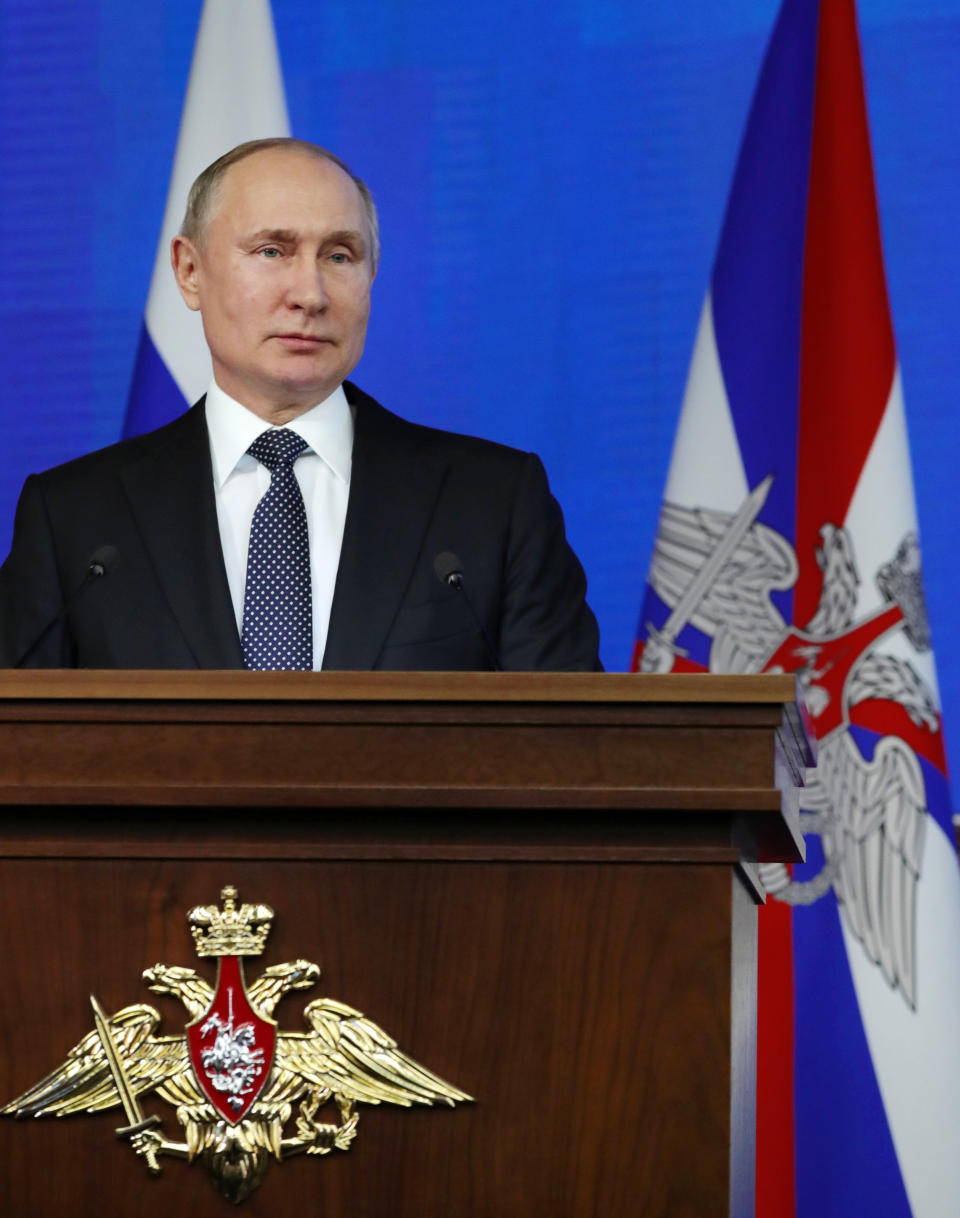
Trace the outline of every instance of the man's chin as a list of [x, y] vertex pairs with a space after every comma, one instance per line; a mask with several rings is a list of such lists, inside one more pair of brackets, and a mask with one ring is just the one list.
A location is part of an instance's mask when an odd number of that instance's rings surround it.
[[286, 371], [260, 386], [259, 396], [271, 411], [281, 411], [290, 417], [302, 413], [325, 400], [341, 385], [345, 375], [339, 369], [332, 373], [328, 370], [324, 375], [299, 375]]
[[346, 376], [342, 368], [307, 366], [306, 361], [287, 360], [276, 369], [269, 388], [284, 397], [294, 396], [299, 400], [313, 399], [318, 402], [333, 392]]

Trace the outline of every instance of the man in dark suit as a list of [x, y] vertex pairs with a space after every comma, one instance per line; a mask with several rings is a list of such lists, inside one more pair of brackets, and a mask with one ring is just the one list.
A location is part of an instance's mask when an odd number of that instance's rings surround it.
[[[297, 141], [275, 140], [240, 146], [207, 169], [193, 186], [182, 231], [172, 242], [173, 269], [187, 307], [200, 311], [215, 375], [206, 397], [171, 425], [28, 479], [18, 507], [11, 553], [0, 571], [0, 664], [142, 668], [323, 667], [327, 669], [479, 669], [492, 667], [491, 646], [507, 669], [597, 669], [597, 625], [586, 604], [583, 572], [565, 540], [562, 517], [537, 458], [502, 446], [406, 423], [345, 381], [362, 353], [378, 251], [376, 216], [367, 188], [328, 152]], [[83, 580], [92, 554], [106, 544], [118, 553], [106, 576], [89, 583], [54, 628], [34, 642]], [[438, 578], [434, 560], [445, 551], [458, 555], [471, 602], [490, 639], [485, 642], [463, 593]], [[286, 469], [278, 471], [259, 447], [265, 439], [295, 446]]]

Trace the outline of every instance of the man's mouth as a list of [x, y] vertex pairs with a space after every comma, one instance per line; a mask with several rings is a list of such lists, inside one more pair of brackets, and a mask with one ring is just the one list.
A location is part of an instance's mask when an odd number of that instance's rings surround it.
[[293, 349], [311, 350], [332, 342], [332, 340], [321, 336], [309, 335], [294, 333], [283, 333], [273, 336], [284, 345]]

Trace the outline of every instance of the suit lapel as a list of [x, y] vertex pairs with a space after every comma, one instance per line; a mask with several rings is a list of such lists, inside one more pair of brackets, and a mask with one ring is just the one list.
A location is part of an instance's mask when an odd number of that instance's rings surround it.
[[349, 502], [323, 666], [326, 670], [364, 670], [373, 668], [409, 583], [445, 473], [445, 466], [427, 457], [418, 441], [416, 429], [383, 409], [374, 400], [347, 383], [348, 400], [355, 409], [355, 432]]
[[243, 668], [242, 653], [221, 551], [203, 399], [185, 415], [165, 429], [157, 444], [133, 458], [120, 472], [143, 541], [171, 610], [199, 668]]

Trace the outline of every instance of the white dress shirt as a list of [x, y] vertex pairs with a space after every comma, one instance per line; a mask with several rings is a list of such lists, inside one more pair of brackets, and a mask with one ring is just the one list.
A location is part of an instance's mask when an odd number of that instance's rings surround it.
[[[295, 461], [294, 470], [304, 498], [309, 538], [313, 617], [313, 668], [320, 669], [323, 659], [346, 516], [351, 473], [354, 428], [352, 414], [341, 386], [332, 395], [286, 425], [306, 442], [309, 448]], [[270, 425], [212, 383], [206, 395], [206, 420], [209, 434], [220, 539], [238, 630], [242, 627], [249, 536], [254, 510], [270, 485], [270, 472], [245, 450]]]

